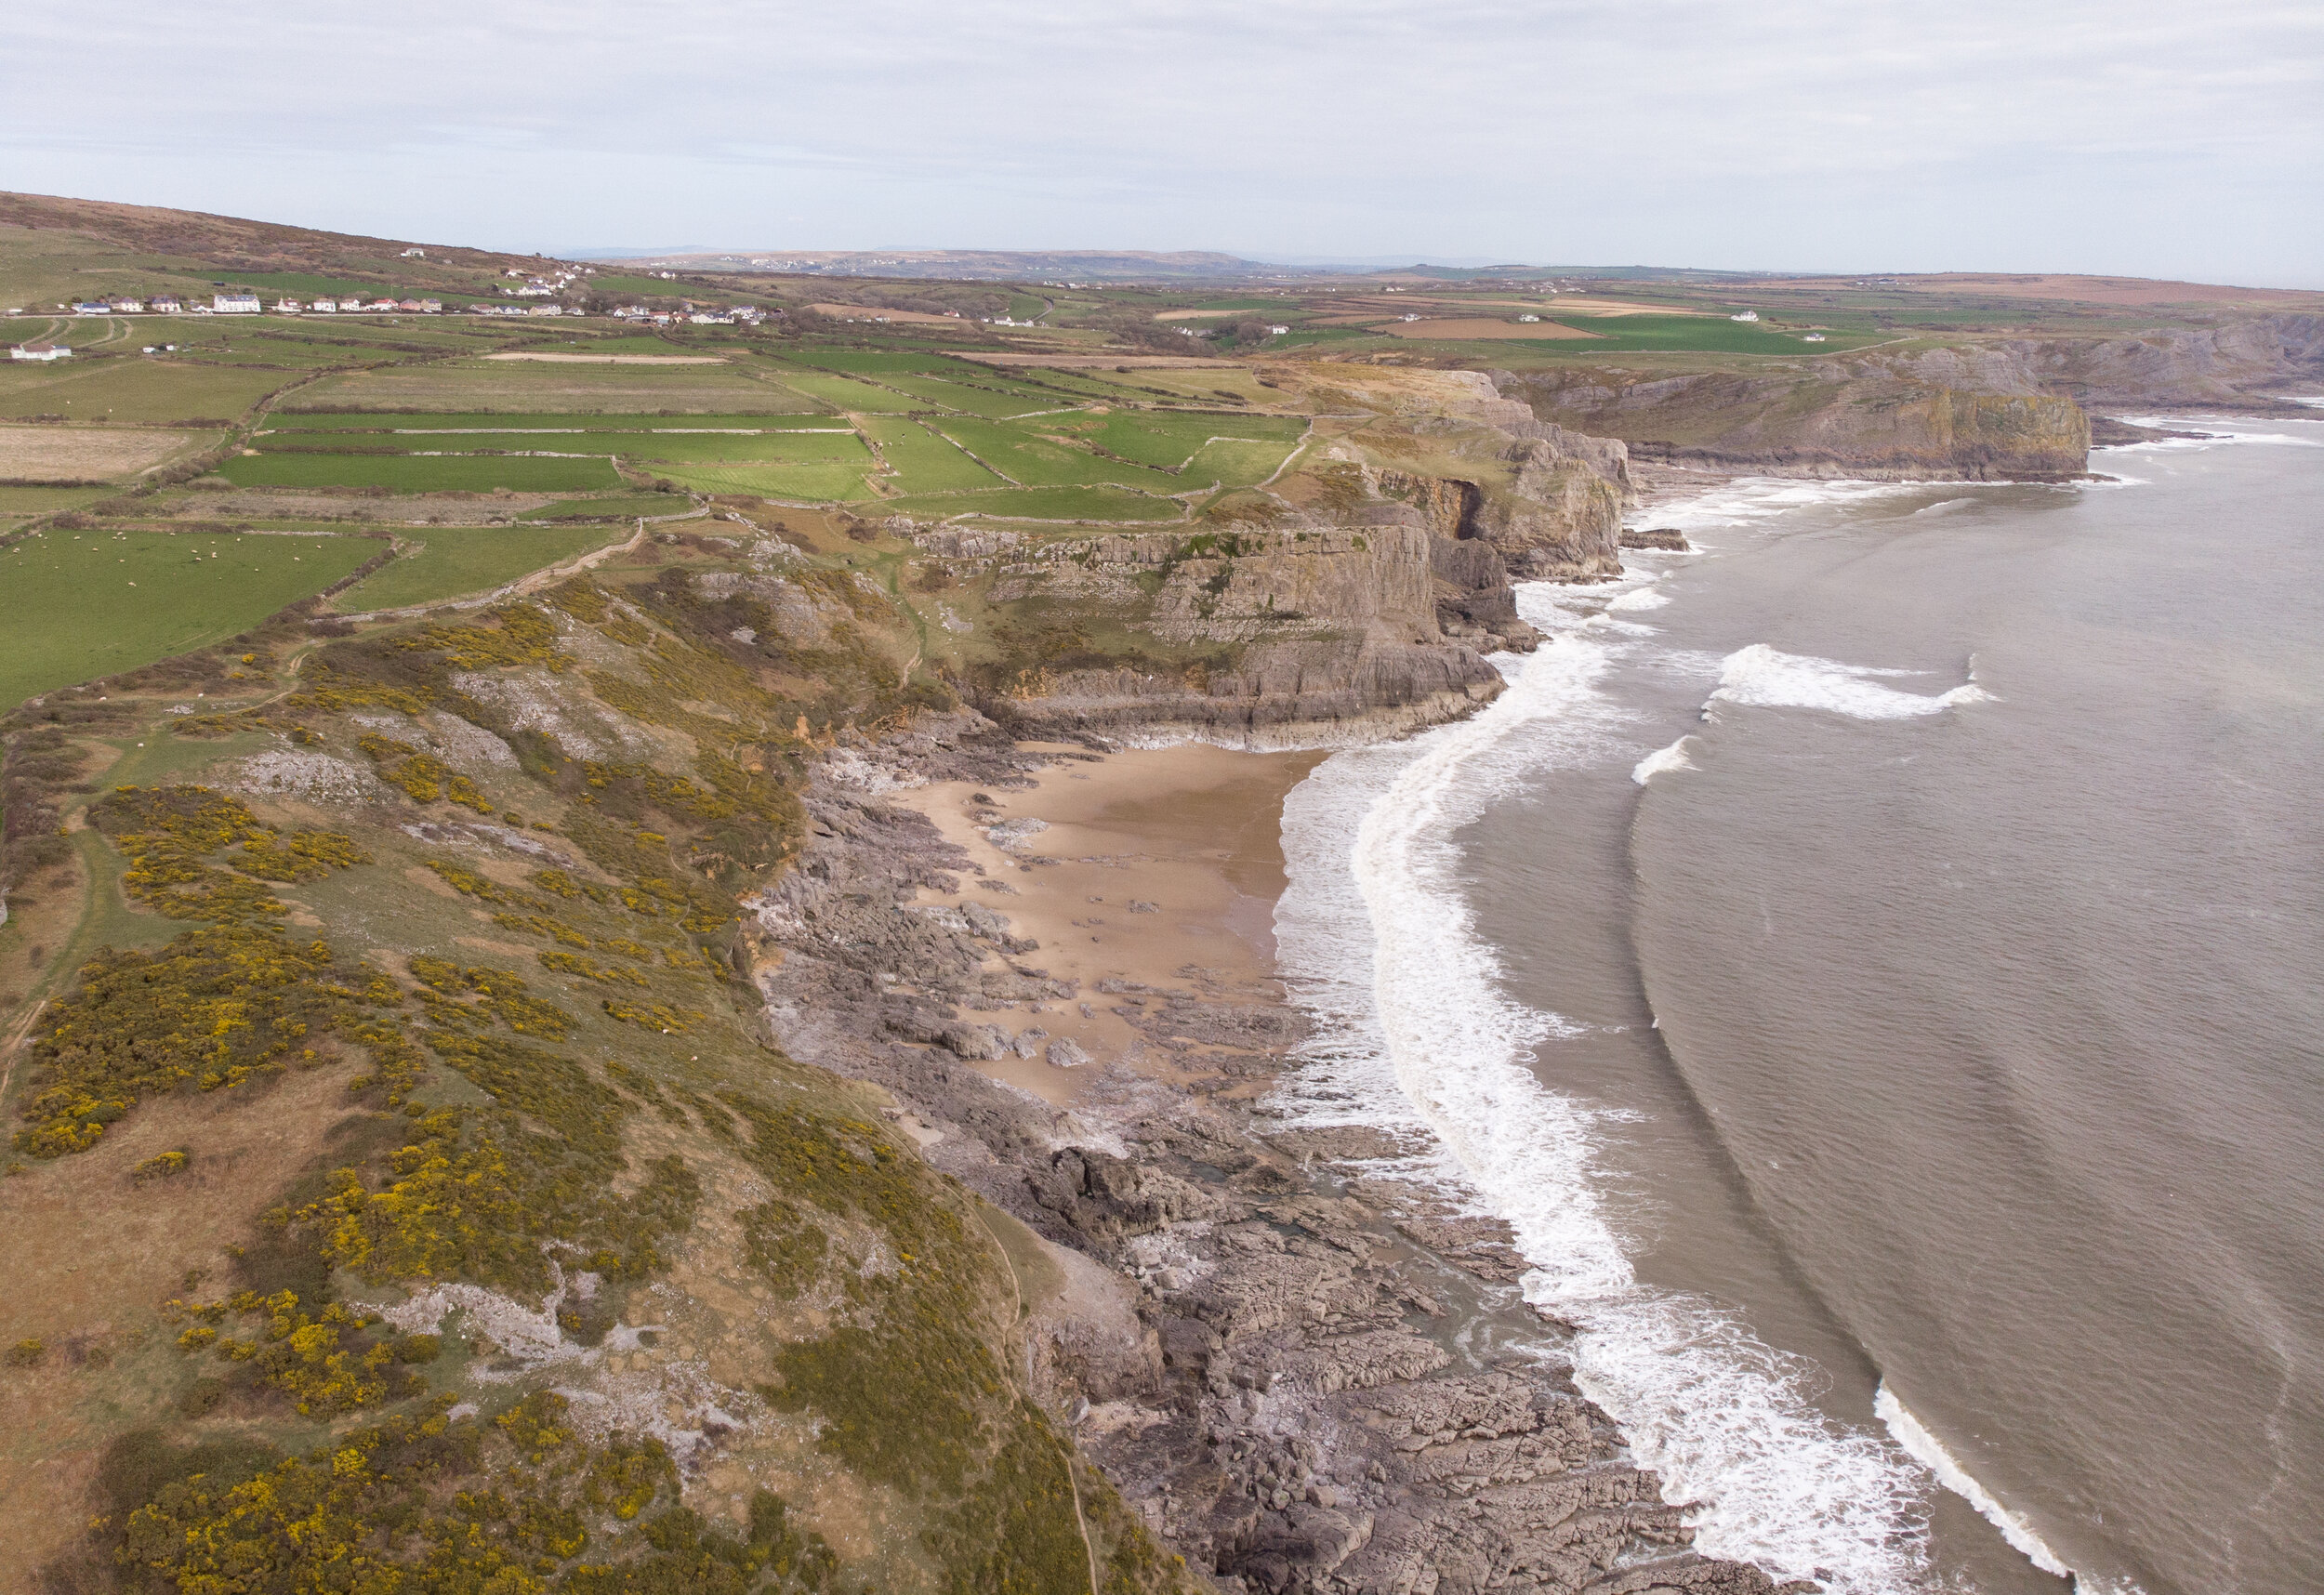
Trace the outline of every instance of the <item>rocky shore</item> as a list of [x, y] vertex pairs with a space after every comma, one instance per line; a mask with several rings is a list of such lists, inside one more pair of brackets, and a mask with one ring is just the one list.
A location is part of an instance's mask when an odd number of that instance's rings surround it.
[[[808, 795], [812, 834], [798, 864], [756, 903], [756, 971], [772, 1039], [799, 1059], [883, 1087], [927, 1158], [988, 1201], [997, 1233], [1020, 1223], [1039, 1238], [1018, 1263], [1024, 1365], [1034, 1388], [1169, 1548], [1226, 1591], [1419, 1595], [1507, 1589], [1633, 1595], [1662, 1589], [1752, 1595], [1776, 1588], [1761, 1570], [1695, 1553], [1684, 1509], [1630, 1459], [1615, 1425], [1565, 1377], [1554, 1350], [1569, 1332], [1526, 1307], [1515, 1286], [1524, 1266], [1499, 1225], [1455, 1213], [1393, 1168], [1406, 1149], [1375, 1129], [1302, 1127], [1279, 1113], [1272, 1085], [1293, 1062], [1305, 1025], [1272, 977], [1266, 930], [1233, 921], [1275, 842], [1281, 790], [1301, 771], [1278, 765], [1265, 792], [1242, 791], [1242, 842], [1150, 835], [1138, 853], [1076, 854], [1076, 845], [1120, 845], [1190, 777], [1174, 751], [1023, 745], [965, 712], [838, 751]], [[1219, 949], [1203, 962], [1175, 962], [1190, 943]]]

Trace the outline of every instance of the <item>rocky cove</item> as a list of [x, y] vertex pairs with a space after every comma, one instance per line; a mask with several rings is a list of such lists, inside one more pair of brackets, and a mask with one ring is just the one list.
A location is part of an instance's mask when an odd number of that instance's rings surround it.
[[[1406, 1149], [1380, 1131], [1297, 1129], [1276, 1116], [1270, 1091], [1304, 1035], [1264, 957], [1213, 923], [1183, 867], [1220, 869], [1208, 846], [1179, 848], [1120, 811], [1127, 792], [1155, 808], [1194, 789], [1182, 753], [1021, 748], [979, 717], [962, 715], [847, 749], [808, 796], [812, 836], [796, 867], [757, 902], [753, 939], [772, 1040], [794, 1057], [882, 1087], [930, 1161], [1040, 1236], [1041, 1254], [1020, 1267], [1026, 1378], [1165, 1545], [1229, 1591], [1768, 1591], [1765, 1574], [1690, 1550], [1684, 1510], [1627, 1457], [1619, 1432], [1542, 1354], [1567, 1331], [1525, 1307], [1513, 1285], [1524, 1269], [1500, 1225], [1452, 1211], [1424, 1185], [1392, 1171]], [[1206, 961], [1159, 969], [1154, 942], [1176, 928], [1214, 939]], [[1302, 762], [1241, 801], [1265, 811]], [[1254, 818], [1272, 848], [1274, 813]], [[1080, 855], [1081, 845], [1139, 850]]]

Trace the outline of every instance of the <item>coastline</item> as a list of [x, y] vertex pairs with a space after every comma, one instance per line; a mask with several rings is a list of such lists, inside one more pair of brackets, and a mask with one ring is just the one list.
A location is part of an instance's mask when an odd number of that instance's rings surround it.
[[[802, 863], [759, 907], [759, 979], [774, 1040], [797, 1057], [878, 1085], [927, 1157], [983, 1196], [1050, 1285], [1028, 1293], [1023, 1356], [1046, 1404], [1167, 1544], [1229, 1590], [1539, 1588], [1763, 1595], [1777, 1587], [1761, 1569], [1697, 1553], [1688, 1516], [1570, 1376], [1573, 1327], [1526, 1304], [1516, 1284], [1527, 1269], [1509, 1225], [1458, 1204], [1426, 1171], [1433, 1152], [1411, 1132], [1305, 1116], [1270, 1093], [1311, 1035], [1308, 1017], [1287, 1000], [1267, 928], [1284, 884], [1283, 800], [1323, 756], [1242, 753], [1198, 745], [1097, 752], [1062, 744], [1013, 744], [957, 720], [839, 751], [809, 798], [814, 835]], [[1047, 1061], [1060, 1040], [1089, 1059], [1066, 1068]]]

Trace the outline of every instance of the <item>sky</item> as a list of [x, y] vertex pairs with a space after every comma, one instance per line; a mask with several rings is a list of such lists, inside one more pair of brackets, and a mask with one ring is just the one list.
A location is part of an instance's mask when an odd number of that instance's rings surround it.
[[216, 0], [193, 9], [128, 0], [100, 7], [32, 7], [11, 18], [0, 108], [0, 188], [205, 210], [427, 242], [552, 252], [594, 247], [1221, 249], [1260, 259], [1342, 257], [1797, 270], [2065, 270], [2324, 289], [2324, 3], [2315, 0], [401, 0], [390, 7]]

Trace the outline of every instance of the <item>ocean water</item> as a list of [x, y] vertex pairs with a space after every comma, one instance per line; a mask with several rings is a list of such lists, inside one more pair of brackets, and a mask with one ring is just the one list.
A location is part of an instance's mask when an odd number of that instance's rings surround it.
[[1531, 1264], [1526, 1297], [1576, 1326], [1574, 1371], [1694, 1515], [1699, 1547], [1855, 1595], [1933, 1589], [2274, 1595], [2324, 1584], [2324, 424], [2217, 422], [2215, 441], [2099, 452], [2093, 466], [2121, 481], [2074, 486], [1739, 482], [1648, 519], [1686, 528], [1699, 553], [1643, 556], [1620, 584], [1521, 589], [1524, 611], [1555, 640], [1502, 666], [1512, 689], [1472, 721], [1327, 759], [1286, 803], [1287, 889], [1275, 916], [1284, 972], [1319, 1028], [1284, 1111], [1401, 1130], [1413, 1173], [1511, 1222]]

